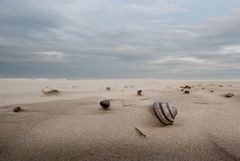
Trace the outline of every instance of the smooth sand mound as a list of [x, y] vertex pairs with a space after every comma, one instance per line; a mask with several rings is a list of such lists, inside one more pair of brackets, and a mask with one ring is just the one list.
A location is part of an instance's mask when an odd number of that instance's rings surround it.
[[[237, 95], [232, 99], [223, 99], [222, 93], [232, 87], [213, 87], [215, 92], [203, 91], [201, 87], [191, 89], [191, 95], [184, 95], [179, 89], [179, 84], [171, 85], [172, 89], [166, 89], [155, 84], [153, 89], [152, 82], [148, 82], [151, 86], [144, 85], [147, 81], [141, 81], [141, 87], [145, 87], [143, 97], [136, 96], [136, 90], [130, 88], [129, 91], [121, 92], [122, 85], [112, 91], [106, 91], [103, 87], [91, 93], [81, 95], [78, 93], [80, 99], [66, 100], [56, 100], [52, 101], [26, 104], [17, 104], [25, 109], [20, 113], [13, 113], [12, 110], [13, 105], [1, 106], [0, 111], [0, 161], [7, 161], [13, 160], [26, 161], [62, 161], [71, 160], [75, 161], [80, 160], [88, 161], [97, 160], [164, 160], [208, 160], [215, 161], [224, 160], [231, 161], [240, 160], [240, 113], [238, 91], [234, 91]], [[164, 126], [161, 124], [153, 111], [152, 105], [155, 100], [161, 100], [165, 102], [169, 102], [175, 105], [179, 112], [172, 126]], [[98, 102], [104, 98], [109, 98], [111, 101], [110, 109], [106, 111], [102, 110]], [[137, 127], [146, 137], [141, 136], [135, 128]], [[98, 92], [100, 96], [93, 96]]]

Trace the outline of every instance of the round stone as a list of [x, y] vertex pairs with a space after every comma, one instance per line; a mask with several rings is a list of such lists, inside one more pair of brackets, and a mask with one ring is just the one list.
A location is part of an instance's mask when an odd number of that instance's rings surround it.
[[110, 105], [110, 100], [102, 100], [101, 102], [100, 100], [100, 105], [105, 109], [107, 109]]
[[13, 109], [13, 112], [20, 112], [21, 110], [20, 106], [16, 107]]

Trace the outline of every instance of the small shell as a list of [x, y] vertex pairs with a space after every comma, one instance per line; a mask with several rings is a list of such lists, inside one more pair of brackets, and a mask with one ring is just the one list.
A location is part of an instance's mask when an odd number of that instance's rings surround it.
[[153, 106], [155, 112], [160, 122], [164, 124], [165, 125], [169, 125], [173, 124], [175, 118], [177, 114], [177, 109], [173, 106], [169, 105], [168, 103], [164, 103], [162, 102], [156, 101]]
[[51, 87], [47, 87], [43, 89], [42, 92], [43, 94], [48, 95], [54, 94], [58, 94], [60, 92], [56, 89], [50, 88]]

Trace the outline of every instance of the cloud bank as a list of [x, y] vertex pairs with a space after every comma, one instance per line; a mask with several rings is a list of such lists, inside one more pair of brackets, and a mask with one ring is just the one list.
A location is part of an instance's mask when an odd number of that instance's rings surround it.
[[228, 2], [213, 0], [210, 5], [208, 1], [198, 1], [190, 2], [186, 0], [137, 0], [129, 1], [105, 0], [101, 1], [95, 0], [88, 1], [78, 0], [53, 0], [49, 1], [27, 0], [18, 1], [12, 0], [1, 0], [0, 11], [0, 76], [33, 77], [40, 77], [95, 78], [147, 78], [190, 79], [225, 79], [240, 78], [240, 2]]

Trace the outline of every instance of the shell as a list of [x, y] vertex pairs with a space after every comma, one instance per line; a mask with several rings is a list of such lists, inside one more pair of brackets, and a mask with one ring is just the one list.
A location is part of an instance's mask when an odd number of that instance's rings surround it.
[[153, 106], [153, 108], [160, 122], [165, 125], [169, 125], [173, 124], [175, 118], [177, 114], [177, 110], [174, 106], [170, 105], [167, 103], [156, 101]]
[[51, 87], [47, 87], [43, 89], [42, 92], [43, 94], [48, 95], [53, 94], [57, 94], [60, 92], [56, 89], [50, 88]]

